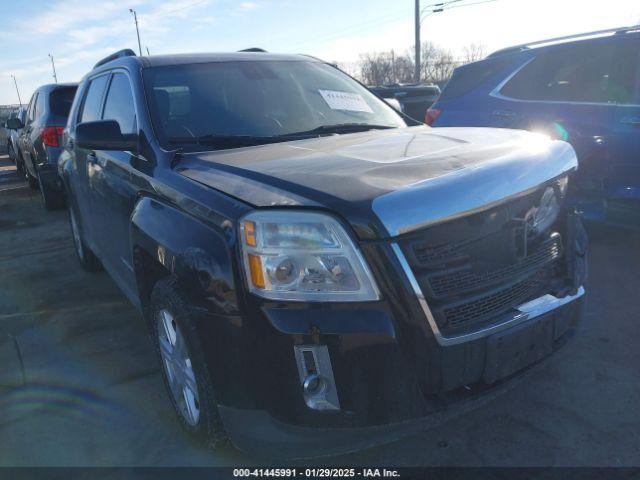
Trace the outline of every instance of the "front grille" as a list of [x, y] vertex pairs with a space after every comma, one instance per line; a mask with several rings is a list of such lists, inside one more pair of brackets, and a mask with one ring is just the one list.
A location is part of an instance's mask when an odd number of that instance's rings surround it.
[[560, 221], [547, 231], [530, 233], [523, 222], [532, 208], [538, 205], [542, 192], [534, 193], [482, 212], [424, 229], [406, 236], [399, 243], [440, 329], [444, 335], [469, 333], [496, 322], [503, 321], [506, 315], [517, 315], [515, 307], [527, 301], [550, 292], [555, 278], [561, 276], [563, 251]]
[[539, 291], [546, 276], [541, 271], [538, 274], [505, 288], [499, 289], [494, 292], [469, 301], [464, 301], [442, 309], [440, 314], [436, 309], [436, 316], [443, 317], [443, 327], [457, 329], [486, 321], [486, 320], [500, 315], [510, 310], [513, 306], [521, 304]]
[[458, 295], [465, 292], [476, 290], [519, 276], [552, 262], [560, 257], [562, 252], [561, 236], [556, 234], [531, 254], [513, 264], [492, 271], [472, 272], [470, 262], [464, 267], [460, 267], [440, 273], [433, 274], [428, 277], [429, 286], [434, 296], [440, 298]]

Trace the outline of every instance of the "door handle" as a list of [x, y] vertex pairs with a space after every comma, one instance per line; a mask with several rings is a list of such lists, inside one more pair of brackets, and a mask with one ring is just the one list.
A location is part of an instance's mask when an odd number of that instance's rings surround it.
[[636, 126], [640, 126], [640, 117], [625, 117], [620, 120], [620, 123], [630, 125]]
[[496, 110], [492, 112], [493, 117], [494, 116], [506, 118], [512, 118], [516, 116], [515, 112], [507, 110]]

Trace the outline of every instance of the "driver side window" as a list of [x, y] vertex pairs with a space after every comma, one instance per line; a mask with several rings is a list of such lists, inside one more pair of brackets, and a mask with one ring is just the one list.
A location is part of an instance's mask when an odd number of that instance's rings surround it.
[[118, 122], [122, 134], [134, 134], [136, 131], [136, 115], [131, 87], [127, 76], [122, 73], [115, 73], [112, 78], [105, 103], [104, 112], [102, 118], [104, 120], [114, 120]]
[[81, 110], [78, 119], [78, 123], [100, 120], [103, 95], [109, 75], [102, 75], [91, 80], [82, 104]]

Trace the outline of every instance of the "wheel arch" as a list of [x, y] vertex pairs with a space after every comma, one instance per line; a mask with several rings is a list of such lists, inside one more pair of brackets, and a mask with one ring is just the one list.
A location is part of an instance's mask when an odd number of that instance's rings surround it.
[[141, 307], [149, 326], [153, 326], [151, 315], [151, 294], [157, 282], [170, 276], [176, 278], [181, 293], [197, 313], [196, 323], [220, 400], [225, 404], [240, 405], [250, 401], [246, 387], [240, 379], [244, 378], [244, 371], [239, 368], [242, 364], [241, 340], [244, 323], [239, 311], [234, 273], [234, 240], [221, 229], [217, 229], [170, 205], [154, 198], [144, 197], [137, 202], [132, 215], [130, 228], [134, 270]]
[[216, 229], [202, 222], [177, 208], [150, 197], [143, 197], [137, 202], [131, 217], [131, 238], [133, 265], [141, 304], [144, 310], [148, 307], [151, 291], [158, 280], [172, 274], [177, 278], [192, 303], [214, 314], [231, 315], [238, 313], [237, 293], [234, 272], [233, 243], [222, 229]]

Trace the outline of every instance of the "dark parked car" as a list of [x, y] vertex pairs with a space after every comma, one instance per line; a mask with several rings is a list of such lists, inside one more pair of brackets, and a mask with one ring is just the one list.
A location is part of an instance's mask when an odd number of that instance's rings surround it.
[[[24, 170], [20, 157], [19, 141], [18, 140], [22, 129], [7, 129], [7, 150], [10, 158], [17, 167], [18, 171], [23, 172]], [[18, 118], [23, 124], [26, 118], [26, 107], [20, 107], [9, 114], [9, 119], [14, 118]]]
[[362, 448], [425, 427], [436, 412], [449, 411], [535, 363], [560, 346], [581, 316], [585, 275], [585, 235], [578, 216], [563, 204], [569, 176], [578, 164], [571, 145], [526, 132], [494, 129], [437, 129], [408, 125], [395, 110], [335, 67], [308, 57], [253, 52], [139, 57], [127, 49], [100, 61], [81, 83], [69, 117], [59, 171], [67, 192], [71, 228], [80, 264], [89, 272], [104, 267], [148, 321], [171, 401], [186, 429], [214, 447], [228, 436], [237, 447], [271, 456], [312, 456]]
[[498, 51], [481, 61], [458, 68], [427, 116], [427, 123], [436, 126], [480, 126], [514, 128], [541, 131], [572, 143], [581, 165], [574, 183], [575, 190], [572, 195], [589, 218], [640, 223], [640, 26], [542, 41]]
[[373, 87], [369, 88], [376, 94], [386, 100], [388, 99], [395, 100], [399, 103], [401, 111], [410, 117], [421, 122], [424, 120], [426, 112], [429, 108], [436, 100], [440, 93], [440, 89], [437, 85], [425, 84], [393, 84], [395, 85]]
[[45, 207], [50, 210], [64, 207], [64, 195], [61, 182], [57, 172], [57, 162], [62, 149], [61, 143], [62, 135], [78, 84], [67, 84], [54, 84], [41, 86], [34, 93], [27, 108], [26, 117], [24, 122], [16, 118], [8, 120], [7, 126], [12, 129], [22, 129], [18, 139], [19, 147], [19, 161], [23, 165], [25, 177], [31, 188], [35, 189], [39, 186], [43, 199]]

